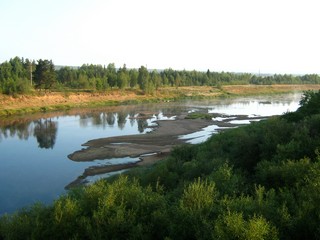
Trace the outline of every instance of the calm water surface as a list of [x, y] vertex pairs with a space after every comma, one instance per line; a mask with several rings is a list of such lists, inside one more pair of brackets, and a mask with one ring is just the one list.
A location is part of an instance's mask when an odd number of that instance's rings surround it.
[[[103, 164], [115, 164], [138, 160], [129, 158], [99, 160], [92, 162], [74, 162], [68, 159], [68, 155], [82, 148], [81, 145], [91, 139], [132, 134], [144, 134], [153, 129], [151, 127], [157, 119], [170, 119], [179, 112], [205, 110], [211, 113], [219, 113], [225, 115], [247, 115], [249, 120], [251, 116], [266, 116], [279, 115], [288, 111], [295, 111], [298, 107], [299, 100], [301, 95], [284, 95], [277, 97], [262, 97], [199, 101], [159, 104], [150, 104], [135, 106], [118, 107], [89, 110], [73, 110], [69, 112], [41, 114], [12, 118], [0, 118], [0, 200], [0, 214], [10, 213], [20, 208], [36, 202], [50, 203], [60, 195], [66, 192], [65, 187], [83, 173], [86, 168]], [[202, 142], [215, 132], [215, 126], [210, 126], [194, 134], [192, 143]], [[141, 119], [135, 118], [139, 113], [143, 113], [148, 119]], [[190, 138], [190, 136], [180, 136], [184, 138]]]

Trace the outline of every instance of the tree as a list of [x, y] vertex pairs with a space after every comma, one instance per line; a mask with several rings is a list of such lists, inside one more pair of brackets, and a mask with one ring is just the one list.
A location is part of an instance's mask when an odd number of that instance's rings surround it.
[[161, 86], [161, 82], [162, 80], [160, 74], [155, 70], [153, 70], [151, 74], [151, 80], [153, 84], [154, 85], [156, 90]]
[[46, 90], [51, 89], [54, 84], [55, 84], [56, 80], [56, 74], [54, 69], [54, 65], [52, 61], [39, 59], [37, 64], [36, 67], [34, 75], [34, 81], [36, 85], [36, 88], [40, 88], [39, 89], [43, 88]]
[[130, 82], [130, 86], [131, 88], [135, 88], [137, 86], [138, 82], [138, 77], [139, 73], [138, 73], [137, 69], [130, 69], [129, 72]]
[[26, 76], [29, 80], [30, 82], [31, 87], [32, 85], [33, 80], [33, 76], [32, 76], [36, 66], [36, 64], [34, 60], [32, 61], [27, 58], [23, 63], [26, 74]]
[[24, 60], [19, 58], [20, 57], [16, 57], [7, 62], [7, 61], [1, 64], [0, 67], [0, 92], [7, 94], [26, 93], [30, 89], [30, 85], [26, 77], [27, 76], [27, 72], [24, 67]]
[[125, 89], [127, 87], [130, 77], [125, 64], [124, 63], [123, 68], [118, 69], [118, 87], [121, 89]]
[[14, 57], [16, 58], [10, 59], [10, 61], [9, 61], [12, 67], [12, 74], [15, 79], [22, 78], [26, 77], [26, 75], [22, 60], [18, 57]]
[[136, 87], [136, 86], [138, 82], [138, 71], [136, 69], [132, 69], [129, 71], [130, 83], [130, 87], [132, 88]]
[[57, 71], [57, 77], [59, 82], [63, 84], [68, 85], [70, 86], [73, 81], [77, 79], [76, 71], [72, 69], [69, 67], [63, 67]]
[[4, 81], [10, 78], [11, 78], [12, 66], [9, 62], [5, 61], [7, 62], [2, 63], [0, 67], [0, 81]]
[[181, 84], [182, 80], [179, 73], [177, 73], [175, 77], [175, 81], [174, 79], [175, 83], [176, 88], [178, 88]]
[[116, 71], [115, 64], [113, 63], [109, 63], [111, 64], [108, 64], [106, 71], [107, 76], [108, 84], [111, 88], [116, 86], [117, 77], [117, 73]]
[[227, 212], [227, 213], [220, 217], [216, 223], [213, 236], [213, 239], [278, 239], [278, 233], [276, 228], [271, 224], [262, 216], [254, 216], [248, 220], [245, 220], [242, 213]]
[[139, 72], [138, 77], [138, 82], [140, 89], [144, 91], [146, 93], [147, 91], [149, 79], [149, 73], [146, 67], [142, 66], [141, 66], [138, 71]]

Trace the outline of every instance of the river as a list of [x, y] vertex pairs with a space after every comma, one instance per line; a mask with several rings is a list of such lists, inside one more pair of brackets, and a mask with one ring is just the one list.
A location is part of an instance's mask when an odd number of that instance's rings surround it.
[[[117, 164], [137, 161], [137, 159], [129, 158], [98, 160], [87, 162], [74, 162], [67, 158], [69, 154], [82, 148], [81, 144], [91, 139], [106, 137], [136, 134], [144, 134], [153, 130], [156, 120], [173, 120], [174, 116], [183, 112], [204, 111], [211, 113], [218, 113], [226, 117], [230, 115], [245, 115], [249, 118], [236, 124], [249, 124], [250, 117], [279, 115], [288, 111], [294, 111], [298, 108], [301, 95], [297, 94], [287, 94], [278, 96], [264, 96], [196, 101], [170, 102], [158, 104], [148, 104], [101, 108], [97, 109], [74, 109], [64, 112], [43, 113], [5, 118], [0, 118], [0, 167], [1, 171], [0, 178], [0, 215], [13, 212], [18, 209], [37, 202], [48, 204], [66, 192], [65, 187], [80, 176], [87, 167], [108, 164]], [[190, 135], [180, 137], [187, 139], [191, 143], [198, 143], [206, 139], [215, 132], [214, 126], [210, 126]], [[139, 113], [143, 118], [137, 117]]]

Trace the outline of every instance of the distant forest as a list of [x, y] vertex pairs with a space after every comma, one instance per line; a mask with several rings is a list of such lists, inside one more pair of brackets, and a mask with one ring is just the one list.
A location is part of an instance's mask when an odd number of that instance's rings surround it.
[[106, 66], [89, 64], [84, 64], [79, 68], [64, 66], [59, 68], [54, 66], [52, 60], [33, 60], [15, 57], [0, 64], [0, 93], [7, 94], [25, 94], [35, 89], [52, 90], [64, 90], [62, 89], [97, 91], [103, 91], [116, 88], [120, 89], [135, 88], [140, 89], [146, 94], [152, 93], [160, 87], [167, 86], [177, 87], [182, 86], [214, 86], [219, 87], [223, 85], [238, 84], [254, 84], [258, 85], [283, 84], [320, 84], [320, 76], [316, 74], [310, 74], [298, 76], [285, 74], [265, 75], [262, 76], [249, 73], [216, 72], [208, 70], [206, 72], [168, 69], [161, 70], [149, 70], [143, 66], [138, 69], [128, 69], [125, 64], [117, 69], [114, 63], [110, 63]]

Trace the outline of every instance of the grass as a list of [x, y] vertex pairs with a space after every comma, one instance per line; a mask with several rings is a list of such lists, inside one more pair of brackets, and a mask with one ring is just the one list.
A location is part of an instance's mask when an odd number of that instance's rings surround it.
[[212, 118], [212, 116], [210, 114], [198, 112], [192, 112], [194, 113], [190, 113], [184, 118], [187, 119], [204, 119], [211, 120]]

